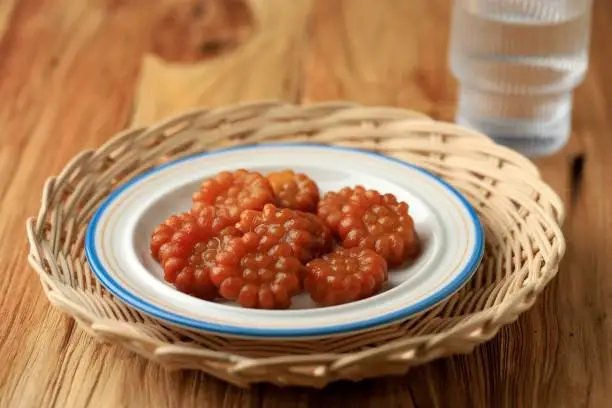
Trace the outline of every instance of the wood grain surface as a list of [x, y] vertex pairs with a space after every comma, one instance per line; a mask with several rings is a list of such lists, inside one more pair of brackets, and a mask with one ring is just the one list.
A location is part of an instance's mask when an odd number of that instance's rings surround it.
[[126, 126], [148, 122], [185, 108], [267, 98], [304, 102], [329, 99], [350, 99], [369, 104], [395, 105], [421, 110], [437, 118], [452, 119], [457, 88], [446, 66], [450, 0], [253, 0], [247, 4], [237, 0], [0, 0], [0, 267], [0, 407], [320, 407], [608, 407], [612, 391], [612, 143], [612, 65], [612, 1], [595, 1], [590, 73], [575, 95], [573, 139], [562, 153], [537, 162], [546, 180], [560, 193], [567, 206], [566, 236], [569, 248], [559, 275], [530, 312], [470, 355], [440, 360], [412, 370], [407, 376], [358, 383], [338, 383], [319, 391], [261, 385], [245, 391], [196, 372], [169, 372], [121, 348], [97, 344], [77, 328], [71, 320], [49, 306], [36, 276], [26, 265], [25, 218], [36, 213], [44, 180], [57, 172], [81, 149], [96, 147]]

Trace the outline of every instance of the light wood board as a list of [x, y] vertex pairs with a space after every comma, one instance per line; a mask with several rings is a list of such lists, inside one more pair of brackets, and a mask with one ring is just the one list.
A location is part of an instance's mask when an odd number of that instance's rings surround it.
[[335, 384], [321, 391], [260, 386], [244, 391], [196, 372], [169, 372], [121, 348], [98, 345], [47, 303], [36, 276], [26, 265], [25, 219], [37, 211], [42, 184], [81, 149], [96, 147], [129, 124], [144, 124], [186, 108], [269, 98], [306, 102], [330, 99], [350, 99], [367, 104], [395, 105], [420, 110], [441, 119], [452, 119], [457, 87], [447, 68], [448, 25], [450, 18], [450, 0], [410, 0], [252, 0], [248, 5], [236, 0], [128, 0], [1, 0], [0, 9], [0, 283], [0, 407], [267, 407], [544, 407], [608, 407], [612, 391], [612, 103], [612, 49], [607, 46], [612, 34], [612, 2], [596, 0], [590, 73], [576, 94], [573, 138], [564, 152], [537, 162], [543, 174], [567, 204], [566, 234], [569, 248], [559, 275], [531, 311], [471, 355], [441, 360], [412, 370], [407, 376], [363, 382]]

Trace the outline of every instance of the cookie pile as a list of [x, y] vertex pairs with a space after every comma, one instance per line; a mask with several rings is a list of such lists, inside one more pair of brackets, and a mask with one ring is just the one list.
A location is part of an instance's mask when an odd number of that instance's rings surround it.
[[244, 307], [266, 309], [288, 309], [293, 297], [305, 289], [318, 305], [329, 306], [356, 301], [378, 293], [388, 278], [388, 267], [397, 267], [418, 254], [419, 244], [407, 203], [399, 202], [392, 194], [384, 194], [358, 186], [327, 193], [321, 199], [318, 186], [309, 176], [289, 170], [263, 175], [257, 172], [240, 169], [232, 172], [222, 172], [202, 182], [198, 191], [194, 193], [190, 211], [172, 216], [154, 230], [150, 242], [151, 254], [162, 266], [165, 279], [180, 291], [206, 300], [223, 299], [234, 301]]

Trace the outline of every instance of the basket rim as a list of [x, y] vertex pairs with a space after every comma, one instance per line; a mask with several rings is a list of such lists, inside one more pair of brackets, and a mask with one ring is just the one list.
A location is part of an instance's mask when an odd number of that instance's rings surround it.
[[[362, 331], [373, 330], [413, 317], [428, 310], [451, 296], [463, 287], [475, 273], [483, 257], [485, 244], [483, 225], [473, 206], [455, 187], [426, 169], [405, 161], [373, 151], [343, 146], [336, 146], [312, 143], [266, 143], [235, 146], [205, 151], [181, 157], [148, 170], [128, 180], [104, 199], [99, 205], [87, 226], [85, 238], [85, 250], [87, 261], [98, 280], [115, 296], [121, 301], [152, 317], [189, 329], [203, 331], [209, 334], [257, 339], [282, 338], [286, 340], [355, 334]], [[349, 152], [376, 157], [382, 160], [389, 161], [414, 170], [426, 176], [456, 197], [468, 213], [475, 231], [475, 244], [464, 268], [448, 283], [425, 298], [414, 304], [392, 312], [361, 321], [320, 328], [289, 329], [251, 328], [203, 321], [183, 316], [177, 313], [163, 309], [133, 294], [116, 281], [103, 265], [95, 249], [95, 240], [98, 224], [106, 209], [122, 194], [140, 181], [163, 170], [188, 161], [235, 151], [272, 147], [307, 147]]]

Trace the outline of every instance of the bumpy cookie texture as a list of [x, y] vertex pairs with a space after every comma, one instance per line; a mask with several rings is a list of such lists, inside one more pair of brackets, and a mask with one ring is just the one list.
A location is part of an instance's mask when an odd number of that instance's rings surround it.
[[229, 300], [237, 301], [241, 306], [249, 308], [274, 309], [285, 309], [291, 307], [291, 298], [302, 290], [300, 277], [304, 274], [304, 267], [297, 258], [290, 256], [290, 249], [285, 245], [281, 250], [282, 254], [272, 255], [258, 250], [262, 245], [261, 241], [266, 239], [266, 235], [262, 236], [250, 231], [241, 237], [229, 239], [223, 242], [215, 261], [216, 265], [211, 270], [210, 278], [217, 287], [221, 296]]
[[313, 214], [277, 207], [271, 204], [266, 204], [262, 211], [243, 211], [240, 220], [235, 226], [242, 232], [253, 232], [261, 237], [258, 250], [272, 255], [276, 255], [285, 250], [285, 247], [289, 247], [292, 255], [304, 263], [330, 250], [333, 244], [333, 236], [331, 232], [319, 218]]
[[265, 204], [274, 202], [275, 198], [274, 193], [267, 179], [259, 173], [241, 169], [233, 172], [224, 171], [219, 173], [213, 178], [208, 179], [202, 182], [198, 192], [194, 193], [192, 198], [193, 202], [193, 210], [197, 212], [208, 206], [212, 206], [237, 222], [243, 210], [261, 210]]
[[217, 289], [209, 278], [210, 271], [214, 264], [219, 245], [230, 237], [242, 235], [232, 224], [232, 220], [224, 216], [216, 214], [215, 208], [209, 207], [196, 214], [190, 212], [172, 216], [164, 223], [155, 229], [151, 241], [151, 252], [154, 258], [158, 260], [163, 267], [165, 280], [173, 284], [180, 291], [203, 299], [210, 300], [217, 297]]
[[383, 285], [387, 280], [387, 262], [373, 250], [357, 248], [345, 249], [340, 247], [333, 252], [313, 260], [307, 264], [307, 269], [304, 281], [304, 287], [314, 301], [321, 305], [328, 306], [352, 302], [369, 297], [380, 291]]
[[419, 242], [414, 227], [414, 223], [408, 212], [408, 204], [399, 201], [391, 194], [384, 194], [358, 186], [354, 188], [344, 188], [337, 192], [327, 193], [319, 203], [318, 214], [337, 235], [346, 249], [355, 247], [373, 249], [384, 258], [391, 267], [399, 265], [409, 258], [416, 256], [419, 249]]
[[276, 205], [283, 208], [287, 208], [307, 212], [316, 212], [320, 196], [318, 187], [314, 181], [305, 174], [297, 173], [291, 170], [270, 173], [267, 177], [276, 197]]

